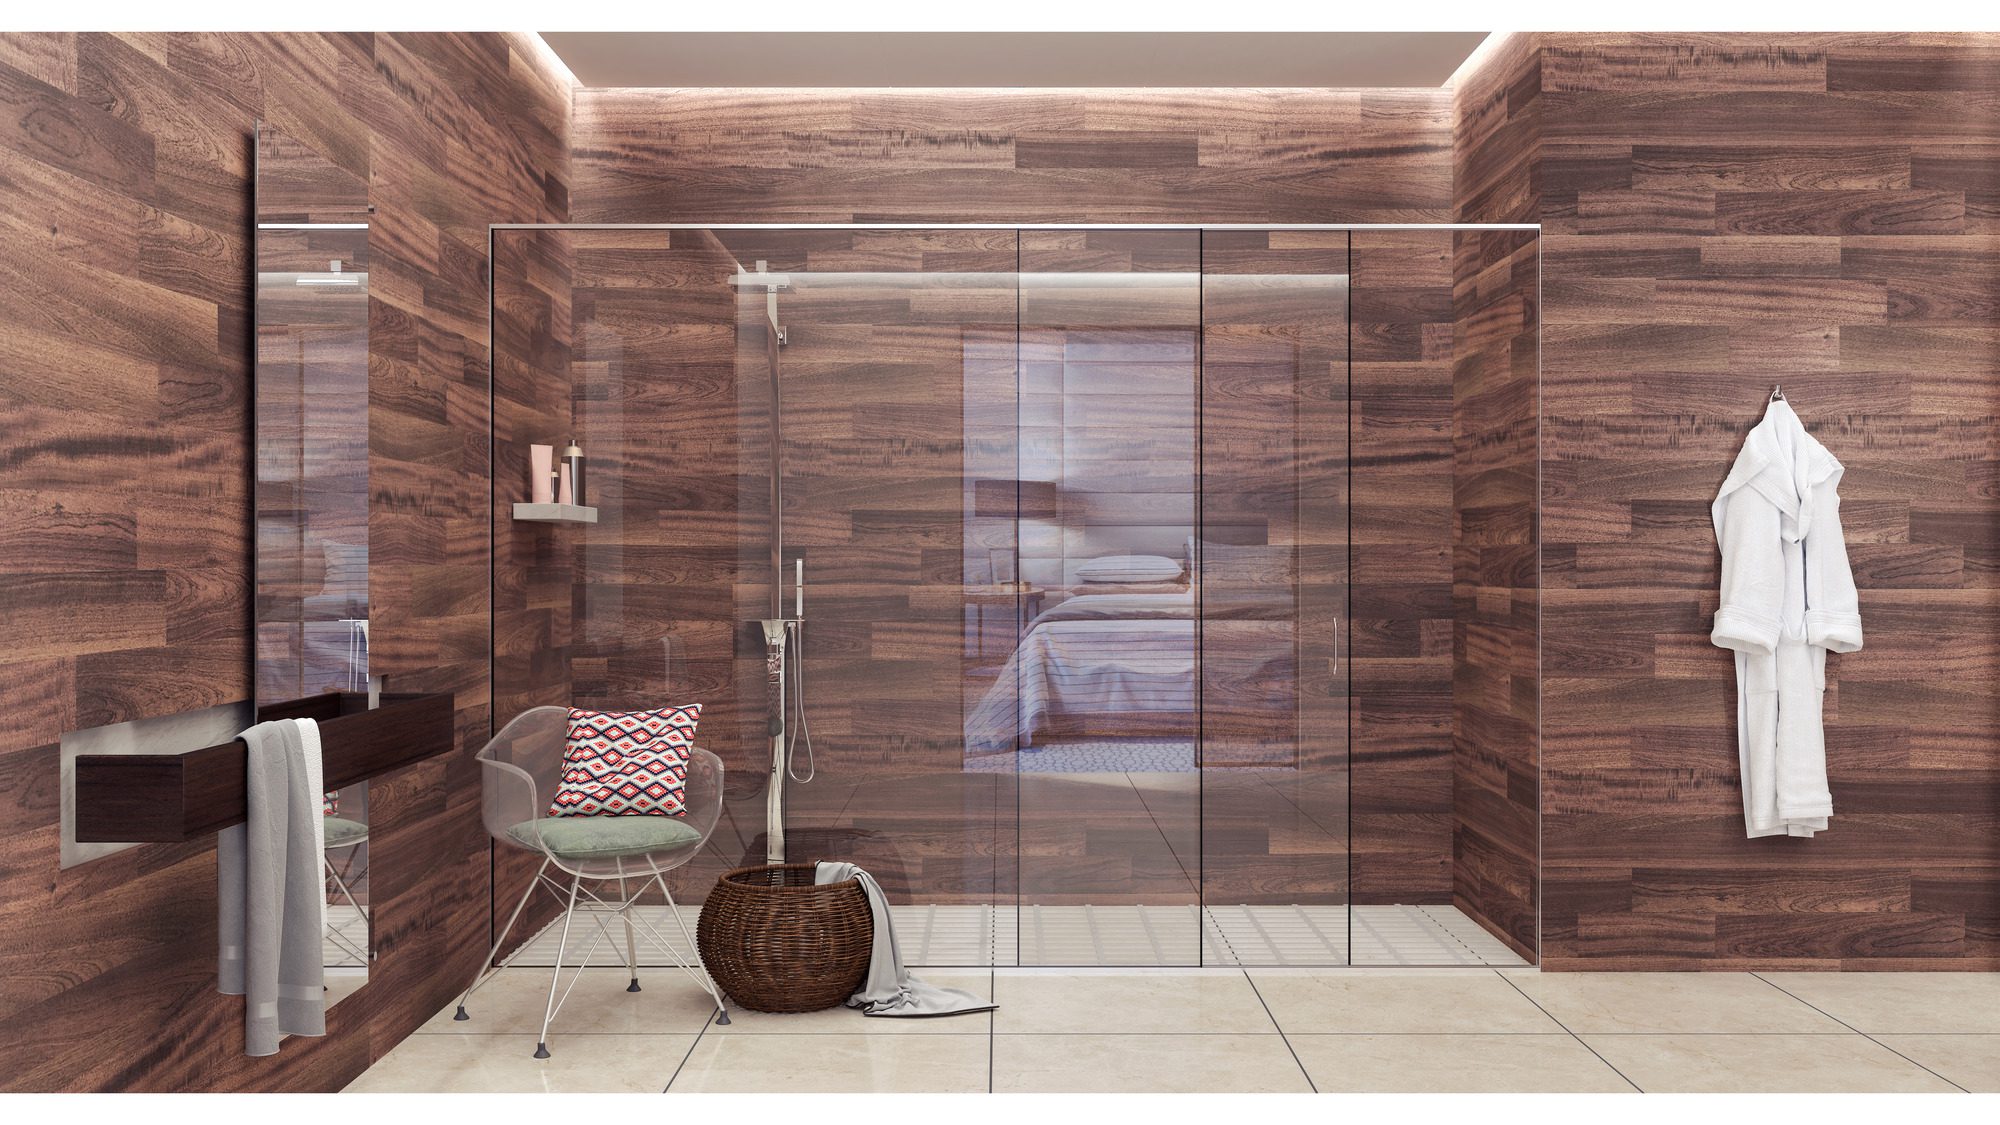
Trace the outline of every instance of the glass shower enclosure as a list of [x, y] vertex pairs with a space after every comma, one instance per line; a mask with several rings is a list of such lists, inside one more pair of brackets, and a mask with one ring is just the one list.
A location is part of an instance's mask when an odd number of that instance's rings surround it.
[[[890, 893], [906, 959], [922, 965], [1366, 964], [1398, 927], [1425, 931], [1390, 960], [1461, 964], [1484, 937], [1498, 964], [1517, 957], [1452, 906], [1452, 232], [1376, 244], [1385, 285], [1357, 293], [1355, 230], [1328, 227], [624, 226], [494, 227], [495, 696], [601, 708], [703, 702], [700, 741], [726, 761], [728, 805], [712, 851], [686, 878], [691, 900], [725, 868], [766, 859], [769, 786], [783, 785], [786, 860], [853, 859]], [[595, 524], [510, 526], [509, 503], [526, 497], [526, 444], [574, 436], [586, 452]], [[1409, 747], [1375, 738], [1378, 777], [1442, 792], [1356, 794], [1356, 728], [1366, 709], [1351, 653], [1365, 656], [1395, 709], [1421, 662], [1431, 692]], [[762, 619], [794, 618], [779, 716]], [[1415, 867], [1424, 892], [1360, 874], [1356, 854]], [[1383, 583], [1356, 576], [1356, 538], [1394, 546]], [[1357, 479], [1380, 468], [1395, 501], [1357, 515]], [[567, 578], [566, 606], [532, 588], [553, 571]], [[1356, 355], [1379, 393], [1356, 398]], [[771, 735], [779, 729], [789, 756], [773, 771]], [[529, 631], [553, 606], [562, 628]], [[1391, 604], [1414, 584], [1405, 622]]]

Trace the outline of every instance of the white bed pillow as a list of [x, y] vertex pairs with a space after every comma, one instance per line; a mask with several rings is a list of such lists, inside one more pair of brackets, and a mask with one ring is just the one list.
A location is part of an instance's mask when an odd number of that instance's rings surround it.
[[1145, 583], [1171, 581], [1179, 578], [1183, 571], [1182, 563], [1163, 556], [1121, 555], [1089, 559], [1077, 567], [1076, 576], [1079, 581], [1098, 583]]

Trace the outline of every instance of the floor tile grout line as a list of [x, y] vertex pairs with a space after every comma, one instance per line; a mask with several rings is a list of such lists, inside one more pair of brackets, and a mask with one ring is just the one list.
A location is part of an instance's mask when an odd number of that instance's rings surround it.
[[986, 1013], [988, 1021], [988, 1084], [987, 1093], [991, 1094], [995, 1093], [995, 1059], [997, 1028], [997, 1007], [998, 1002], [997, 983], [997, 969], [989, 966], [989, 977], [988, 1000], [994, 1003], [996, 1007]]
[[1320, 1092], [1316, 1082], [1297, 1054], [1297, 1050], [1290, 1042], [1289, 1036], [1268, 1006], [1250, 973], [1246, 970], [1240, 970], [1245, 981], [1249, 986], [1275, 1028], [1312, 1092], [1316, 1094]]
[[1970, 1092], [1963, 1086], [1862, 1030], [1789, 991], [1760, 973], [1753, 971], [1749, 975], [1847, 1028], [1852, 1032], [1863, 1037], [1936, 1077], [1962, 1092]]
[[[1128, 770], [1123, 776], [1140, 803], [1140, 807], [1159, 835], [1168, 852], [1182, 872], [1184, 878], [1190, 882], [1190, 888], [1196, 904], [1203, 902], [1203, 891], [1199, 874], [1199, 844], [1197, 844], [1197, 872], [1189, 872], [1187, 863], [1181, 856], [1161, 822], [1159, 814], [1154, 813], [1146, 800], [1144, 792]], [[1197, 833], [1202, 828], [1197, 815]]]
[[1583, 1046], [1636, 1091], [1643, 1094], [1647, 1092], [1631, 1078], [1607, 1059], [1591, 1044], [1537, 1001], [1523, 989], [1507, 973], [1496, 970], [1489, 970], [1512, 988], [1576, 1041]]
[[685, 1067], [715, 1019], [715, 1014], [711, 1012], [695, 1036], [683, 1058], [677, 1065], [667, 1084], [661, 1089], [662, 1094], [671, 1092], [673, 1085]]

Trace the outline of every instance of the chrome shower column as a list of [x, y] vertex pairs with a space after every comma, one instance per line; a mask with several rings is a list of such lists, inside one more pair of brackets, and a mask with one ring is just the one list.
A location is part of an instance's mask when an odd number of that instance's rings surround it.
[[760, 621], [766, 645], [767, 701], [770, 710], [767, 728], [771, 749], [771, 762], [767, 792], [767, 864], [780, 864], [786, 862], [784, 806], [788, 736], [786, 720], [787, 699], [785, 677], [787, 650], [794, 619], [773, 618]]

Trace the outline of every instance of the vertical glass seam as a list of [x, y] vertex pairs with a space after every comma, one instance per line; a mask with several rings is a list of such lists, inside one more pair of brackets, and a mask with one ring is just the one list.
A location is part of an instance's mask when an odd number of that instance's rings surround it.
[[1206, 879], [1206, 785], [1204, 683], [1205, 673], [1205, 588], [1203, 560], [1206, 523], [1206, 450], [1205, 431], [1206, 409], [1206, 230], [1197, 230], [1197, 325], [1195, 356], [1195, 542], [1190, 563], [1194, 588], [1194, 696], [1195, 712], [1193, 753], [1197, 777], [1196, 792], [1196, 964], [1206, 964], [1207, 943], [1202, 937], [1207, 924]]
[[[1353, 513], [1355, 504], [1354, 475], [1353, 298], [1356, 281], [1354, 270], [1353, 231], [1348, 231], [1346, 239], [1345, 333], [1346, 341], [1344, 361], [1346, 448], [1343, 460], [1346, 480], [1344, 511], [1346, 526], [1345, 545], [1346, 569], [1342, 615], [1347, 623], [1346, 633], [1351, 654], [1353, 597], [1355, 571]], [[1345, 882], [1347, 937], [1344, 961], [1348, 966], [1354, 963], [1354, 833], [1355, 703], [1353, 662], [1351, 657], [1340, 664], [1345, 671], [1342, 683], [1346, 726], [1345, 752], [1347, 775], [1345, 788], [1347, 841], [1346, 854], [1347, 876]]]

